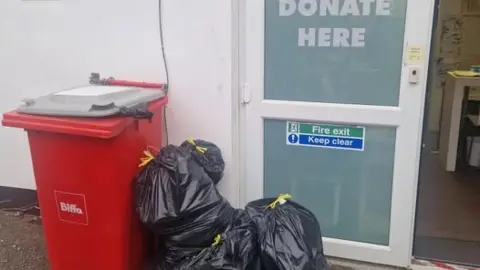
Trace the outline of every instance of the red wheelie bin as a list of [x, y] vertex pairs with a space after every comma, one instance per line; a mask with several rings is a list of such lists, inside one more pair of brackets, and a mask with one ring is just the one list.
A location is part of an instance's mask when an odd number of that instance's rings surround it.
[[[135, 212], [133, 201], [133, 179], [139, 170], [138, 164], [143, 151], [148, 147], [161, 148], [163, 131], [163, 108], [167, 102], [167, 98], [160, 89], [146, 89], [130, 87], [90, 85], [63, 91], [28, 101], [16, 110], [3, 115], [2, 126], [21, 128], [27, 131], [37, 190], [51, 270], [141, 270], [145, 259], [145, 234]], [[141, 104], [145, 104], [145, 111], [150, 113], [150, 119], [140, 119], [132, 117], [139, 109]]]

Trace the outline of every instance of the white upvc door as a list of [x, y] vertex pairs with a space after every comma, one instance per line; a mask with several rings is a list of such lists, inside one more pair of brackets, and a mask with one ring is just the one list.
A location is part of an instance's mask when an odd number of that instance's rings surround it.
[[434, 0], [245, 0], [241, 14], [243, 79], [245, 87], [243, 96], [245, 147], [245, 183], [243, 189], [244, 203], [263, 197], [272, 197], [279, 193], [291, 193], [294, 200], [309, 208], [321, 222], [326, 254], [331, 256], [398, 266], [409, 266], [411, 259], [417, 179], [421, 144], [421, 136]]

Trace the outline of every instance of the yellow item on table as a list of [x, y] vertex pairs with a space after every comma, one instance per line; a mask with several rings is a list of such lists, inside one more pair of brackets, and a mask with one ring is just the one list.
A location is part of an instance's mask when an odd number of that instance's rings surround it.
[[469, 70], [455, 70], [457, 71], [453, 71], [453, 73], [455, 76], [462, 77], [475, 77], [480, 76], [480, 73]]

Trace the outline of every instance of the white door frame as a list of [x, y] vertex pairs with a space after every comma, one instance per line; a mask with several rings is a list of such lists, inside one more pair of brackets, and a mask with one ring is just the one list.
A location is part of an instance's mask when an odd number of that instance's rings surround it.
[[[238, 33], [234, 31], [234, 38], [239, 42], [238, 51], [238, 69], [240, 74], [238, 78], [240, 94], [237, 98], [250, 103], [240, 106], [239, 119], [241, 134], [239, 141], [240, 146], [238, 150], [242, 168], [238, 172], [241, 181], [239, 195], [241, 205], [263, 196], [263, 178], [258, 176], [263, 176], [263, 131], [263, 118], [274, 119], [308, 121], [320, 121], [350, 124], [369, 125], [398, 126], [397, 135], [392, 200], [392, 204], [389, 246], [385, 246], [328, 238], [324, 238], [325, 252], [330, 256], [382, 264], [406, 267], [411, 264], [414, 230], [414, 223], [422, 132], [432, 24], [435, 0], [408, 0], [400, 91], [399, 107], [356, 105], [263, 100], [264, 72], [264, 0], [234, 0], [234, 9], [238, 9], [238, 13], [234, 12], [234, 20], [238, 14]], [[415, 66], [406, 64], [406, 55], [409, 44], [424, 48], [423, 61]], [[417, 67], [420, 71], [420, 83], [410, 84], [408, 80], [411, 67]], [[252, 134], [251, 130], [258, 131]], [[257, 149], [253, 154], [252, 149]]]

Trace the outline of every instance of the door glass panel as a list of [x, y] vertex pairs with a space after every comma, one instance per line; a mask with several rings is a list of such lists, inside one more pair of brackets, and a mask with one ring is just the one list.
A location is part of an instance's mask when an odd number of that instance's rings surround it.
[[272, 197], [282, 193], [291, 193], [294, 200], [311, 210], [319, 219], [324, 237], [384, 245], [389, 245], [390, 221], [396, 128], [375, 126], [359, 127], [336, 127], [329, 124], [307, 125], [289, 124], [285, 121], [275, 120], [264, 120], [264, 192], [266, 197]]
[[402, 63], [404, 31], [406, 14], [406, 0], [351, 1], [347, 0], [265, 0], [265, 99], [335, 103], [393, 106], [398, 106], [400, 78]]

